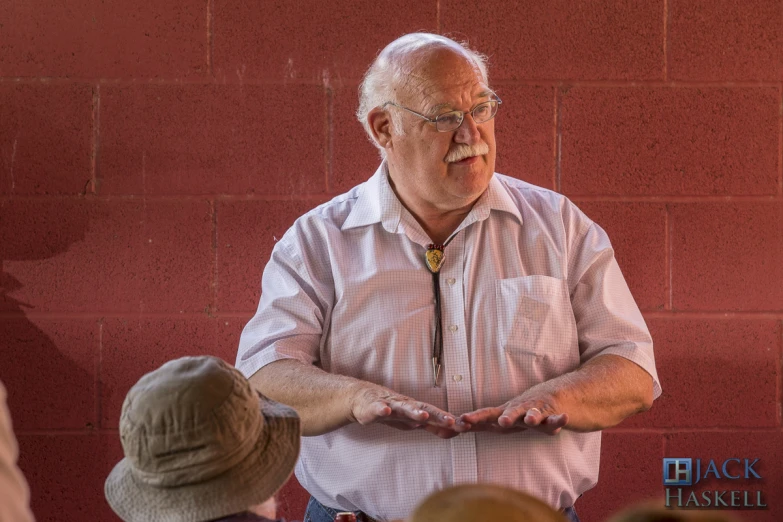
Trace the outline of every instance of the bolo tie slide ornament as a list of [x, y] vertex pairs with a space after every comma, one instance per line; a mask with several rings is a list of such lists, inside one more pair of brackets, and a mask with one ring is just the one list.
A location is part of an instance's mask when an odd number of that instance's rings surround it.
[[426, 264], [431, 273], [435, 274], [439, 273], [444, 261], [444, 245], [429, 244], [425, 254], [425, 258]]

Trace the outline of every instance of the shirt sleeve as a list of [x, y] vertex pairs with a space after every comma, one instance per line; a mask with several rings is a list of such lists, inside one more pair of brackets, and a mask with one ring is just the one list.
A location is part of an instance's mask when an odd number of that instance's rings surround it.
[[32, 522], [34, 519], [29, 507], [29, 489], [24, 477], [17, 466], [18, 450], [17, 442], [13, 433], [11, 420], [6, 401], [6, 390], [0, 382], [0, 521]]
[[[248, 378], [265, 366], [280, 359], [295, 359], [307, 364], [320, 365], [320, 349], [323, 337], [324, 327], [330, 308], [326, 303], [330, 301], [326, 296], [331, 294], [330, 285], [320, 282], [326, 270], [321, 265], [328, 256], [307, 251], [301, 247], [304, 241], [300, 237], [302, 233], [295, 226], [276, 244], [270, 259], [263, 272], [259, 305], [255, 314], [245, 327], [240, 338], [236, 367]], [[318, 248], [319, 241], [309, 241], [309, 248]], [[308, 264], [306, 258], [316, 260]]]
[[582, 364], [599, 355], [614, 354], [632, 361], [644, 369], [653, 379], [653, 399], [660, 397], [661, 389], [655, 365], [652, 339], [642, 315], [633, 298], [617, 262], [609, 239], [604, 230], [574, 207], [579, 223], [575, 228], [579, 230], [569, 246], [569, 290], [579, 338], [580, 359]]

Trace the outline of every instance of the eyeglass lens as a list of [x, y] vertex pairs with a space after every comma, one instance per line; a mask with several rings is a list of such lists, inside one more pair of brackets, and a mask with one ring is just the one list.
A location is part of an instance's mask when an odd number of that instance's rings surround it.
[[[474, 121], [478, 124], [486, 122], [493, 118], [497, 111], [498, 104], [496, 100], [491, 100], [478, 105], [471, 111]], [[456, 129], [461, 125], [464, 115], [461, 111], [454, 111], [440, 115], [436, 119], [436, 124], [439, 131], [448, 131]]]

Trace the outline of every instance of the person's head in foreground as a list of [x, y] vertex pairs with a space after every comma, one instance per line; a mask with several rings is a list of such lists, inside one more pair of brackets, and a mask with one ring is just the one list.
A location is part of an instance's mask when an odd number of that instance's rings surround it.
[[664, 505], [663, 499], [658, 502], [647, 502], [630, 507], [610, 518], [608, 522], [739, 522], [737, 518], [727, 513], [713, 510], [706, 511], [688, 510], [681, 510], [667, 509]]
[[290, 477], [298, 457], [300, 442], [300, 422], [295, 410], [259, 395], [238, 371], [218, 358], [203, 356], [177, 359], [142, 377], [128, 392], [122, 408], [120, 434], [125, 456], [113, 469], [105, 483], [105, 496], [112, 509], [126, 522], [199, 522], [227, 519], [256, 520], [251, 513], [275, 519], [274, 495]]
[[566, 518], [559, 512], [537, 498], [522, 492], [501, 486], [485, 484], [464, 484], [441, 490], [427, 497], [414, 511], [406, 522], [479, 522], [492, 521], [515, 522], [565, 522]]

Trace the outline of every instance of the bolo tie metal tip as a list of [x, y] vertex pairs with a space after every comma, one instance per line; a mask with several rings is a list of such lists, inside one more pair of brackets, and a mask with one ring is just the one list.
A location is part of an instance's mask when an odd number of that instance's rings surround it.
[[439, 387], [439, 377], [441, 369], [441, 365], [437, 357], [432, 357], [433, 372], [435, 384], [436, 387]]

